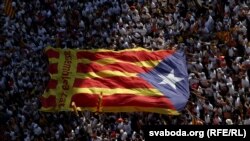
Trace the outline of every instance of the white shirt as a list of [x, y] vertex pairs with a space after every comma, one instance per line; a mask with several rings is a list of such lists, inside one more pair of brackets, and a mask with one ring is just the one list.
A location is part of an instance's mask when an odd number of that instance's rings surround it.
[[235, 91], [234, 87], [235, 86], [231, 84], [228, 86], [229, 90], [229, 94], [233, 95]]
[[206, 22], [205, 24], [206, 28], [210, 31], [212, 30], [214, 21], [212, 17], [213, 16], [209, 16], [209, 18]]
[[207, 124], [211, 122], [211, 119], [209, 114], [208, 113], [205, 117], [205, 123], [207, 123]]
[[91, 136], [92, 132], [92, 129], [91, 124], [88, 124], [87, 127], [87, 131]]
[[200, 118], [200, 107], [197, 105], [195, 108], [196, 114], [197, 112], [197, 117]]
[[60, 134], [59, 130], [57, 131], [56, 131], [55, 135], [56, 139], [59, 139], [60, 138]]
[[140, 15], [136, 14], [134, 15], [132, 15], [132, 20], [134, 20], [136, 22], [140, 21]]
[[129, 5], [127, 3], [123, 3], [125, 4], [122, 4], [122, 12], [124, 13], [128, 12], [129, 8]]
[[31, 141], [30, 136], [28, 136], [23, 140], [26, 141]]
[[247, 75], [246, 77], [241, 80], [241, 81], [243, 88], [249, 88], [249, 81]]
[[250, 118], [249, 118], [245, 120], [244, 121], [244, 125], [250, 125]]
[[127, 132], [123, 132], [121, 136], [121, 140], [124, 141], [126, 141], [127, 136]]
[[15, 132], [11, 131], [9, 134], [11, 138], [11, 140], [14, 140], [12, 141], [16, 140]]
[[240, 106], [241, 102], [240, 103], [240, 98], [239, 95], [235, 101], [235, 106], [236, 108]]
[[80, 29], [81, 28], [84, 28], [85, 26], [84, 22], [83, 21], [82, 19], [79, 24]]
[[234, 48], [229, 48], [228, 52], [230, 57], [233, 57], [234, 55]]
[[35, 136], [36, 135], [40, 135], [42, 132], [41, 126], [40, 128], [39, 126], [35, 128], [34, 131]]
[[123, 122], [122, 122], [118, 124], [117, 128], [119, 129], [123, 129], [124, 127], [124, 126]]
[[129, 135], [130, 134], [132, 130], [131, 128], [130, 121], [128, 124], [124, 124], [124, 128], [123, 126], [125, 133], [126, 131]]
[[102, 141], [101, 137], [96, 137], [96, 139], [92, 139], [92, 141]]

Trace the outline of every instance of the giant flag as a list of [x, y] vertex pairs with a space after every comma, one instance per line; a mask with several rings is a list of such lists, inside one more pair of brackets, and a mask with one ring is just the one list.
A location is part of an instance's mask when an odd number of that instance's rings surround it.
[[51, 78], [48, 84], [47, 89], [41, 98], [42, 107], [41, 110], [49, 112], [60, 111], [72, 111], [71, 102], [79, 109], [84, 110], [88, 110], [94, 112], [150, 112], [174, 115], [177, 115], [185, 106], [189, 97], [189, 91], [188, 76], [185, 58], [183, 51], [167, 50], [150, 51], [142, 48], [130, 49], [118, 51], [106, 50], [82, 50], [64, 49], [48, 47], [46, 53], [49, 59], [49, 70]]

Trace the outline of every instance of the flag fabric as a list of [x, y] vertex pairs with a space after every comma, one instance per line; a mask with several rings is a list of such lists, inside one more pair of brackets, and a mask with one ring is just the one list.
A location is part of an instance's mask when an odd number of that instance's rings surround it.
[[227, 46], [231, 47], [235, 47], [236, 46], [236, 42], [233, 37], [232, 35], [232, 31], [233, 32], [237, 30], [236, 28], [233, 28], [228, 31], [224, 31], [218, 32], [216, 33], [216, 37], [221, 41], [225, 43]]
[[150, 112], [174, 115], [177, 115], [185, 106], [189, 97], [189, 91], [188, 76], [185, 57], [183, 51], [165, 50], [151, 51], [142, 48], [130, 49], [120, 51], [104, 50], [79, 50], [54, 48], [48, 47], [46, 53], [49, 59], [49, 70], [51, 77], [47, 89], [41, 98], [42, 107], [41, 110], [49, 112], [60, 111], [72, 111], [71, 103], [73, 102], [78, 109], [91, 111], [94, 112]]
[[203, 121], [198, 118], [194, 116], [192, 117], [192, 121], [191, 125], [203, 125], [205, 123]]
[[15, 16], [15, 11], [12, 5], [12, 0], [5, 0], [4, 6], [4, 10], [7, 16], [8, 16], [12, 18]]
[[216, 35], [217, 38], [225, 43], [228, 43], [231, 39], [231, 33], [228, 31], [220, 31], [222, 32], [217, 32]]

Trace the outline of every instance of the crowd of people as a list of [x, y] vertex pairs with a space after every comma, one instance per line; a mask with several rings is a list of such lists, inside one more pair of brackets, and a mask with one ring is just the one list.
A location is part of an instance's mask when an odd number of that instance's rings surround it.
[[[0, 105], [0, 140], [49, 141], [73, 141], [77, 140], [96, 141], [144, 141], [143, 125], [189, 125], [193, 124], [212, 125], [250, 125], [250, 35], [250, 0], [211, 0], [207, 1], [195, 0], [69, 0], [65, 1], [47, 0], [12, 0], [12, 6], [15, 12], [15, 17], [10, 17], [4, 12], [5, 6], [4, 2], [0, 2]], [[162, 49], [175, 49], [182, 48], [186, 51], [190, 90], [190, 97], [186, 107], [179, 116], [170, 116], [151, 113], [91, 113], [87, 111], [77, 114], [70, 112], [46, 113], [38, 111], [41, 106], [39, 98], [43, 93], [50, 78], [48, 71], [48, 61], [43, 50], [48, 46], [81, 49], [90, 49], [103, 48], [117, 50], [139, 47], [155, 50]]]

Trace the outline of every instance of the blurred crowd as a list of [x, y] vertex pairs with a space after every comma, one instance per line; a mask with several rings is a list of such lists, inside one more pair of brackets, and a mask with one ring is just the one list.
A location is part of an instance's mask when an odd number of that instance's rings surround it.
[[[49, 141], [73, 141], [77, 140], [96, 141], [144, 141], [143, 125], [190, 125], [194, 124], [209, 125], [250, 125], [250, 31], [250, 0], [210, 0], [206, 1], [198, 0], [57, 0], [11, 0], [16, 15], [12, 18], [6, 15], [4, 11], [4, 1], [0, 2], [0, 103], [0, 140]], [[138, 47], [138, 46], [153, 50], [164, 49], [184, 49], [187, 57], [190, 88], [191, 92], [189, 102], [180, 116], [169, 116], [151, 113], [116, 113], [98, 114], [85, 111], [78, 114], [69, 112], [45, 113], [39, 111], [40, 105], [39, 98], [43, 93], [50, 78], [48, 72], [48, 61], [42, 50], [49, 45], [54, 47], [84, 49], [103, 48], [117, 50]]]

